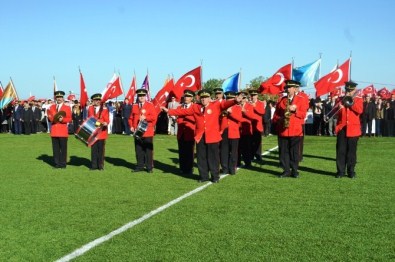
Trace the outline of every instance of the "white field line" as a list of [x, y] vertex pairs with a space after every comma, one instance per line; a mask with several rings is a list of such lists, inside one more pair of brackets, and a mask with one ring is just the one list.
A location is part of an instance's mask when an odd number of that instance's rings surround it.
[[[211, 185], [213, 183], [209, 182], [179, 197], [156, 209], [146, 214], [139, 218], [128, 223], [113, 231], [108, 234], [94, 240], [88, 243], [68, 254], [55, 261], [58, 262], [67, 262], [82, 255], [91, 249], [109, 240], [115, 236], [122, 233], [131, 228], [139, 224], [157, 214], [163, 211], [173, 205], [194, 194], [201, 191]], [[262, 152], [262, 156], [269, 154], [273, 151], [279, 147], [275, 147], [268, 150], [263, 153]], [[221, 179], [227, 176], [229, 175], [223, 175]]]

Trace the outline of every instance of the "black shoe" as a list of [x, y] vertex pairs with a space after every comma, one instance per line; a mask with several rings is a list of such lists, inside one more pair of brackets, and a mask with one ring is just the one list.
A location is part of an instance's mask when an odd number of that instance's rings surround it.
[[143, 169], [137, 168], [131, 171], [134, 172], [139, 172], [143, 171]]
[[354, 179], [356, 178], [356, 174], [354, 173], [352, 173], [348, 175], [349, 178]]
[[342, 173], [337, 173], [335, 177], [336, 178], [341, 178], [345, 175]]
[[279, 175], [279, 178], [285, 178], [290, 177], [290, 173], [285, 171]]
[[293, 172], [291, 176], [294, 178], [298, 178], [299, 177], [299, 173], [298, 172], [294, 172], [294, 174]]
[[211, 183], [219, 183], [219, 179], [215, 179], [211, 181], [213, 182]]
[[153, 170], [152, 169], [148, 169], [147, 172], [148, 173], [153, 173]]

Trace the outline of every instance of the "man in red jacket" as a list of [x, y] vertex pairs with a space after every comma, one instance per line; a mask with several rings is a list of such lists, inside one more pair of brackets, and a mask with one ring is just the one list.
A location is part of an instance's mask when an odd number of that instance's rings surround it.
[[291, 176], [295, 178], [299, 177], [298, 166], [299, 168], [300, 155], [299, 157], [300, 140], [303, 135], [303, 130], [302, 125], [304, 121], [307, 111], [305, 100], [302, 96], [296, 95], [296, 86], [300, 86], [299, 81], [288, 80], [287, 79], [285, 89], [288, 95], [281, 98], [277, 104], [273, 119], [273, 121], [276, 125], [278, 133], [278, 140], [280, 164], [283, 170], [283, 171], [280, 177], [287, 177]]
[[357, 143], [361, 133], [360, 115], [363, 113], [363, 100], [361, 96], [356, 95], [357, 90], [356, 89], [357, 84], [351, 81], [345, 83], [346, 97], [350, 98], [351, 103], [344, 103], [348, 98], [341, 97], [338, 102], [340, 109], [338, 116], [338, 120], [336, 128], [337, 139], [336, 150], [336, 159], [337, 171], [336, 178], [340, 178], [343, 177], [347, 167], [347, 173], [350, 178], [356, 178], [355, 167], [357, 158], [356, 154], [357, 148]]
[[[194, 154], [194, 150], [195, 142], [194, 138], [195, 126], [195, 118], [192, 116], [179, 116], [177, 119], [178, 128], [177, 137], [178, 144], [179, 164], [180, 169], [183, 175], [193, 175]], [[186, 89], [184, 92], [184, 103], [179, 106], [178, 108], [186, 109], [191, 107], [193, 104], [193, 98], [195, 95], [193, 91]]]
[[50, 134], [52, 142], [53, 155], [55, 164], [54, 168], [59, 169], [65, 169], [67, 161], [67, 153], [68, 131], [68, 125], [72, 120], [71, 113], [71, 109], [69, 105], [64, 104], [64, 97], [65, 93], [62, 91], [55, 91], [54, 95], [56, 99], [56, 104], [54, 104], [47, 110], [48, 119], [52, 124]]
[[148, 91], [145, 89], [137, 89], [136, 92], [138, 98], [138, 102], [133, 105], [132, 112], [129, 118], [129, 123], [131, 132], [133, 133], [138, 130], [140, 123], [142, 122], [147, 124], [146, 130], [140, 139], [135, 137], [135, 149], [136, 155], [137, 165], [133, 172], [139, 172], [144, 170], [144, 165], [146, 168], [148, 173], [153, 173], [153, 144], [154, 128], [157, 118], [156, 110], [152, 103], [147, 101], [147, 97]]
[[99, 133], [96, 137], [97, 141], [91, 146], [91, 166], [90, 170], [104, 170], [105, 146], [105, 141], [108, 137], [108, 133], [107, 128], [109, 120], [109, 112], [107, 108], [103, 104], [101, 100], [103, 96], [99, 93], [91, 96], [91, 100], [93, 101], [93, 106], [89, 107], [88, 112], [88, 117], [96, 117], [96, 127], [99, 127], [101, 129]]
[[257, 89], [252, 89], [248, 91], [251, 98], [251, 102], [250, 102], [253, 107], [253, 113], [255, 114], [255, 118], [252, 122], [253, 131], [252, 138], [252, 142], [251, 146], [252, 152], [252, 157], [259, 161], [263, 160], [262, 159], [262, 144], [263, 122], [263, 117], [265, 113], [266, 103], [267, 102], [260, 101], [258, 98], [258, 93]]
[[209, 181], [209, 173], [211, 173], [212, 181], [214, 183], [219, 183], [219, 166], [220, 162], [219, 157], [219, 142], [221, 141], [221, 137], [219, 123], [219, 117], [222, 111], [241, 101], [241, 95], [231, 100], [219, 102], [215, 101], [211, 102], [211, 93], [207, 90], [199, 90], [198, 94], [200, 98], [200, 103], [196, 103], [187, 109], [173, 109], [169, 110], [166, 108], [162, 107], [162, 110], [167, 111], [169, 115], [182, 116], [188, 116], [186, 115], [194, 116], [196, 124], [195, 135], [195, 140], [197, 144], [197, 162], [200, 178], [199, 182], [205, 182]]
[[[220, 119], [220, 128], [222, 139], [220, 143], [220, 161], [223, 174], [235, 175], [238, 161], [238, 148], [240, 136], [240, 124], [243, 120], [241, 109], [241, 105], [237, 104], [230, 107], [226, 110], [222, 112]], [[237, 93], [230, 91], [225, 92], [226, 100], [234, 99]]]

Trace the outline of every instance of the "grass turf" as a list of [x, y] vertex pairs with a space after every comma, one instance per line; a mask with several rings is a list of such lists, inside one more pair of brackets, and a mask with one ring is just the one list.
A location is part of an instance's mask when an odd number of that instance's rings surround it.
[[[126, 232], [93, 249], [75, 260], [86, 261], [258, 261], [276, 260], [291, 261], [300, 260], [385, 261], [394, 259], [394, 174], [393, 167], [394, 140], [390, 138], [361, 138], [358, 147], [357, 179], [335, 179], [335, 137], [313, 137], [307, 136], [305, 140], [304, 160], [300, 167], [301, 178], [297, 179], [279, 179], [278, 154], [274, 152], [264, 157], [265, 165], [254, 164], [251, 170], [240, 169], [236, 176], [227, 177], [218, 184], [214, 184]], [[0, 259], [7, 261], [45, 261], [57, 259], [101, 236], [198, 187], [196, 171], [193, 177], [178, 176], [176, 140], [173, 136], [159, 135], [155, 136], [155, 174], [129, 172], [135, 167], [133, 138], [113, 135], [107, 140], [105, 172], [89, 171], [90, 150], [71, 136], [69, 140], [69, 164], [66, 170], [53, 170], [50, 138], [45, 134], [18, 136], [2, 134], [0, 138], [1, 153], [0, 215]], [[263, 139], [264, 150], [276, 146], [277, 138], [272, 136]]]

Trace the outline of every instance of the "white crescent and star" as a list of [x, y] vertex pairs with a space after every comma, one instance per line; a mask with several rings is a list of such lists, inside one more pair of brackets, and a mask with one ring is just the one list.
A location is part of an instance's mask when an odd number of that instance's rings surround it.
[[187, 88], [192, 87], [195, 83], [195, 77], [192, 75], [187, 75], [185, 78], [185, 79], [190, 78], [191, 80], [191, 81], [190, 85], [184, 86]]
[[285, 78], [283, 74], [279, 72], [280, 73], [276, 73], [275, 75], [279, 75], [280, 77], [280, 81], [277, 83], [273, 83], [273, 85], [279, 86], [280, 85], [284, 82]]
[[339, 78], [334, 81], [330, 81], [333, 80], [330, 78], [332, 78], [331, 76], [328, 80], [328, 82], [335, 83], [337, 83], [342, 79], [343, 75], [343, 73], [341, 69], [340, 68], [338, 69], [333, 73], [337, 72], [339, 76], [337, 77]]

